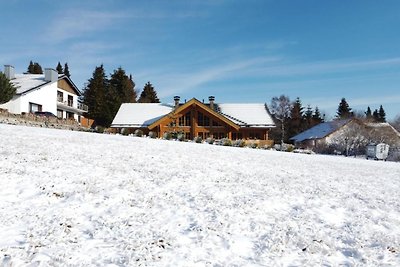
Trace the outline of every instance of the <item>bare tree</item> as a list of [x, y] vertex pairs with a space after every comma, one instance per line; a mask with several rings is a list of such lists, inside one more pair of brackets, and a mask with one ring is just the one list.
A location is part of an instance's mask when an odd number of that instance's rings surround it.
[[390, 123], [397, 131], [400, 131], [400, 115], [397, 115], [395, 119]]
[[281, 149], [284, 142], [285, 134], [285, 125], [287, 121], [290, 117], [291, 116], [292, 104], [288, 96], [282, 95], [278, 97], [273, 97], [271, 101], [270, 111], [274, 118], [280, 122], [281, 126]]
[[331, 141], [331, 145], [344, 154], [344, 155], [349, 156], [350, 154], [357, 155], [362, 151], [364, 152], [367, 144], [370, 142], [367, 131], [364, 125], [357, 123], [353, 123], [346, 125], [341, 131], [340, 129], [340, 134], [336, 135]]

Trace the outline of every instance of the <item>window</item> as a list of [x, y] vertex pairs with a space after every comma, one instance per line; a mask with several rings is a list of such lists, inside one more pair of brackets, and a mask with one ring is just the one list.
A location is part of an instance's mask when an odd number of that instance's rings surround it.
[[68, 96], [68, 106], [72, 107], [73, 105], [73, 96], [69, 95]]
[[74, 113], [70, 112], [66, 112], [66, 115], [67, 119], [74, 119]]
[[216, 127], [223, 126], [221, 124], [214, 120], [212, 122], [212, 126]]
[[63, 102], [64, 101], [63, 98], [63, 92], [59, 91], [57, 91], [57, 101], [59, 102]]
[[179, 118], [179, 126], [190, 126], [190, 112], [187, 113], [183, 116]]
[[30, 101], [29, 106], [29, 112], [32, 113], [39, 111], [39, 112], [42, 111], [42, 105], [34, 103], [31, 103]]
[[57, 117], [59, 118], [63, 118], [63, 111], [58, 109], [57, 110]]
[[198, 113], [198, 125], [201, 126], [210, 126], [210, 118], [204, 115], [203, 113], [199, 112]]

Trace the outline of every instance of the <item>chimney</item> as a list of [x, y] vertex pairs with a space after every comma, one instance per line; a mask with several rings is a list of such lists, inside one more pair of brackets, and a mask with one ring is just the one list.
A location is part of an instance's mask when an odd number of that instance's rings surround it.
[[55, 70], [51, 68], [46, 68], [45, 71], [45, 81], [52, 82], [54, 82], [58, 80], [58, 72]]
[[214, 109], [214, 103], [215, 97], [213, 96], [209, 96], [209, 99], [210, 107], [213, 111]]
[[4, 73], [7, 78], [8, 79], [10, 80], [15, 79], [15, 70], [13, 66], [9, 65], [4, 65]]
[[179, 105], [180, 100], [180, 96], [174, 96], [175, 107], [176, 109]]

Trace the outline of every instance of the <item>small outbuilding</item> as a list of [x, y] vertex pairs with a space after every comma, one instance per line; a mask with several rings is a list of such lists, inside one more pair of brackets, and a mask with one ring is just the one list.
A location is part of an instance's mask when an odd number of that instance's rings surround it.
[[369, 144], [366, 149], [366, 155], [367, 159], [372, 158], [376, 160], [386, 160], [388, 156], [390, 147], [388, 144], [382, 143], [378, 143], [380, 144]]

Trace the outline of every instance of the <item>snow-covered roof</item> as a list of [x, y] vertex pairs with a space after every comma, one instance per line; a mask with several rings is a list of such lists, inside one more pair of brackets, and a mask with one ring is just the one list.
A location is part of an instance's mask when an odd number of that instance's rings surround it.
[[296, 142], [301, 142], [307, 140], [320, 139], [325, 137], [334, 132], [346, 124], [351, 120], [349, 119], [345, 120], [337, 120], [321, 123], [297, 135], [291, 138], [290, 139]]
[[157, 103], [123, 103], [120, 108], [115, 117], [112, 123], [112, 127], [146, 127], [163, 117], [169, 113], [174, 109], [172, 105]]
[[[45, 75], [43, 74], [15, 74], [15, 78], [10, 81], [15, 85], [17, 89], [16, 94], [21, 94], [33, 89], [36, 88], [40, 87], [46, 84], [49, 84], [50, 82], [45, 80]], [[59, 79], [60, 78], [65, 75], [59, 75]]]
[[[123, 103], [121, 106], [112, 123], [112, 127], [146, 127], [157, 121], [172, 111], [174, 106], [169, 104], [151, 103]], [[217, 104], [217, 112], [236, 124], [240, 126], [267, 127], [275, 126], [273, 121], [264, 104]]]
[[254, 126], [256, 127], [273, 126], [274, 124], [273, 120], [266, 108], [265, 104], [255, 103], [236, 103], [234, 104], [218, 104], [218, 111], [237, 124], [241, 126]]

